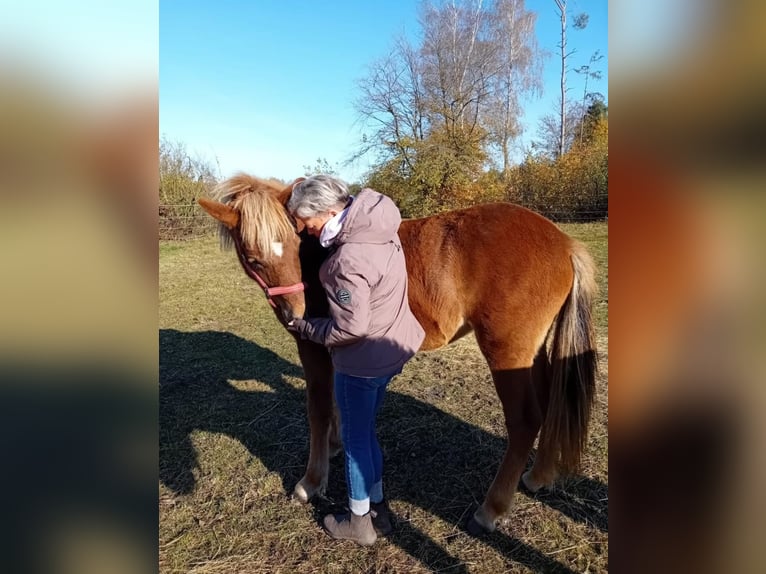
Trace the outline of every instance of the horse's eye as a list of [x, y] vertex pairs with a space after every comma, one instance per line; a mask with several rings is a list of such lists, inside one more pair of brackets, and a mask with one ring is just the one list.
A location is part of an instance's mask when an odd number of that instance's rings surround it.
[[261, 267], [263, 266], [260, 261], [254, 258], [248, 258], [248, 263], [256, 267]]

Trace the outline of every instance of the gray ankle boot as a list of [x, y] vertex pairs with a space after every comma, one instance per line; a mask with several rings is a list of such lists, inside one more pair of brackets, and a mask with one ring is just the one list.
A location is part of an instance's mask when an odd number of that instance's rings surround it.
[[382, 536], [387, 536], [392, 530], [392, 523], [391, 523], [389, 510], [385, 500], [378, 503], [371, 503], [372, 524], [377, 535]]
[[377, 536], [372, 524], [372, 517], [370, 512], [362, 516], [350, 512], [343, 515], [336, 515], [330, 514], [326, 516], [323, 521], [324, 528], [333, 539], [345, 539], [352, 540], [363, 546], [373, 545], [377, 538]]

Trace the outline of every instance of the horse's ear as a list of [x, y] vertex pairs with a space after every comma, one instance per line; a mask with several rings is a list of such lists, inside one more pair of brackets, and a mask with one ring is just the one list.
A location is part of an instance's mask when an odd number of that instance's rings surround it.
[[[296, 184], [307, 179], [304, 177], [299, 177], [291, 183], [278, 194], [278, 198], [280, 202], [286, 208], [289, 200], [291, 196], [293, 188]], [[305, 226], [300, 220], [294, 218], [297, 233], [302, 232]]]
[[289, 200], [291, 196], [294, 186], [298, 183], [305, 180], [305, 177], [299, 177], [289, 184], [279, 192], [277, 194], [277, 198], [282, 205], [286, 207]]
[[235, 228], [239, 222], [239, 215], [238, 211], [222, 203], [203, 198], [197, 200], [201, 207], [213, 217], [231, 229]]

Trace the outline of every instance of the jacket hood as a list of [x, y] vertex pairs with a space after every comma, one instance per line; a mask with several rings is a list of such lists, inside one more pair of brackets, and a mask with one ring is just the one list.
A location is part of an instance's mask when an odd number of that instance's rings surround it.
[[361, 190], [352, 203], [335, 244], [357, 243], [384, 244], [396, 239], [401, 217], [399, 210], [391, 199], [369, 188]]

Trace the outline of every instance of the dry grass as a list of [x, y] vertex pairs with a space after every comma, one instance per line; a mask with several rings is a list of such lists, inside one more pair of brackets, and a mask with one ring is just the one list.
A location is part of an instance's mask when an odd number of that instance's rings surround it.
[[332, 460], [328, 496], [303, 506], [287, 496], [304, 471], [308, 451], [304, 383], [295, 345], [274, 318], [259, 289], [243, 274], [233, 254], [220, 252], [215, 238], [160, 244], [160, 568], [162, 572], [228, 573], [259, 572], [605, 572], [608, 558], [607, 482], [607, 224], [563, 225], [566, 230], [588, 244], [599, 265], [602, 290], [596, 314], [602, 368], [596, 409], [582, 475], [569, 480], [550, 492], [532, 497], [518, 493], [513, 510], [494, 533], [478, 540], [464, 532], [464, 524], [488, 488], [505, 446], [501, 409], [488, 370], [472, 338], [466, 338], [443, 350], [416, 356], [391, 385], [379, 420], [379, 434], [386, 458], [385, 486], [396, 520], [394, 535], [366, 549], [330, 540], [318, 527], [319, 516], [343, 504], [346, 496], [341, 455]]

